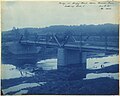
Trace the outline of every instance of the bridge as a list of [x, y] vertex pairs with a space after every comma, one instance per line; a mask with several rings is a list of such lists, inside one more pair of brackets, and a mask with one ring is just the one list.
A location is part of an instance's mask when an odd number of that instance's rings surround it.
[[83, 65], [83, 69], [86, 68], [86, 64], [87, 54], [90, 52], [100, 53], [111, 54], [118, 54], [119, 49], [118, 38], [117, 36], [93, 36], [75, 35], [58, 35], [54, 34], [50, 35], [36, 35], [30, 34], [32, 35], [26, 36], [22, 35], [19, 41], [20, 44], [22, 45], [37, 46], [35, 47], [39, 46], [54, 47], [58, 48], [57, 59], [58, 57], [58, 63], [57, 61], [58, 66], [66, 66], [72, 64], [81, 64], [82, 67]]

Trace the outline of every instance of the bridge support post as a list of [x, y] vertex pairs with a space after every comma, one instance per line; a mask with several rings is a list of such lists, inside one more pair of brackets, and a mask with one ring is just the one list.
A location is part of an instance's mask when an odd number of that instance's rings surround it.
[[58, 48], [58, 63], [57, 61], [58, 67], [61, 66], [67, 66], [73, 64], [80, 64], [82, 67], [82, 63], [84, 66], [83, 66], [85, 69], [86, 65], [85, 67], [86, 63], [87, 53], [85, 52], [80, 52], [79, 50], [67, 49], [62, 48]]
[[75, 78], [77, 79], [81, 79], [86, 77], [85, 68], [86, 70], [86, 65], [87, 53], [85, 52], [80, 52], [79, 50], [67, 49], [62, 48], [58, 48], [58, 60], [57, 64], [58, 70], [67, 70], [65, 71], [68, 76], [69, 74], [68, 78], [69, 77], [68, 79], [70, 80], [74, 78], [75, 80]]
[[82, 60], [81, 61], [83, 70], [87, 69], [86, 68], [87, 58], [87, 52], [81, 52], [81, 58]]

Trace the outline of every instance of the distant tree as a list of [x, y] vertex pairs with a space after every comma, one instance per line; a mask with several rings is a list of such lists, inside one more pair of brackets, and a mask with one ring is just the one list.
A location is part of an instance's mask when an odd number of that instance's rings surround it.
[[21, 35], [20, 34], [19, 29], [14, 27], [13, 26], [12, 33], [13, 31], [13, 35], [15, 39], [15, 40], [19, 40]]
[[15, 30], [16, 28], [14, 26], [12, 30]]
[[30, 33], [29, 33], [27, 29], [25, 29], [24, 34], [24, 39], [29, 40]]
[[38, 39], [38, 34], [36, 33], [34, 33], [34, 37], [35, 43]]

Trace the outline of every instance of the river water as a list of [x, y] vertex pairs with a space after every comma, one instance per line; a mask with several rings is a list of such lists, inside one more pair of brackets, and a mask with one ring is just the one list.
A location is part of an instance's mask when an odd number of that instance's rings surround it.
[[[11, 64], [2, 64], [2, 79], [18, 78], [24, 76], [29, 77], [34, 75], [35, 74], [30, 72], [32, 67], [28, 68], [30, 67], [22, 69]], [[113, 65], [117, 65], [118, 63], [118, 55], [113, 55], [109, 56], [96, 58], [88, 58], [87, 60], [87, 64], [86, 68], [89, 69], [93, 70], [96, 69], [101, 69], [101, 65], [105, 67], [107, 67]], [[53, 59], [47, 59], [38, 61], [36, 65], [37, 68], [42, 68], [44, 70], [56, 70], [57, 68], [57, 59], [55, 58], [51, 58]], [[103, 74], [99, 75], [101, 74], [96, 74], [98, 75], [94, 75], [94, 79], [96, 76], [97, 78], [101, 76], [103, 76]], [[90, 77], [90, 73], [89, 75], [86, 75]], [[27, 65], [29, 65], [28, 63]], [[92, 73], [91, 75], [93, 75]]]
[[[15, 78], [28, 77], [33, 77], [35, 74], [31, 72], [31, 69], [34, 67], [26, 68], [22, 69], [14, 65], [10, 64], [2, 64], [1, 69], [2, 67], [2, 73], [1, 71], [2, 77], [1, 75], [3, 81], [4, 80], [11, 79]], [[118, 55], [112, 55], [110, 56], [101, 57], [95, 58], [88, 58], [87, 60], [87, 64], [86, 68], [91, 70], [100, 69], [101, 69], [101, 65], [105, 67], [111, 66], [113, 65], [117, 65], [118, 63]], [[25, 88], [30, 88], [38, 86], [41, 86], [45, 84], [47, 82], [38, 82], [41, 84], [35, 83], [25, 83], [14, 86], [12, 86], [8, 88], [3, 89], [4, 93], [6, 94], [12, 91], [16, 93], [14, 94], [27, 94], [28, 90], [25, 90]], [[57, 59], [55, 58], [50, 58], [52, 59], [47, 59], [38, 61], [36, 65], [35, 64], [36, 68], [42, 68], [44, 70], [56, 70], [57, 68]], [[84, 78], [84, 80], [88, 79], [92, 79], [104, 77], [108, 77], [112, 79], [117, 79], [118, 81], [119, 77], [119, 74], [117, 73], [88, 73], [87, 75], [86, 73], [86, 78]]]

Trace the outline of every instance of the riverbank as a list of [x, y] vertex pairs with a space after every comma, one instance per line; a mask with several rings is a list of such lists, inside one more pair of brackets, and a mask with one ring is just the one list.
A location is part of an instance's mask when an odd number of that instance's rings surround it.
[[57, 94], [63, 94], [70, 95], [74, 94], [74, 95], [78, 94], [83, 95], [88, 94], [95, 95], [99, 94], [100, 95], [118, 95], [119, 89], [119, 69], [118, 58], [119, 57], [116, 55], [111, 56], [98, 58], [91, 58], [89, 59], [86, 67], [88, 68], [84, 70], [81, 67], [82, 64], [74, 65], [69, 65], [71, 66], [57, 68], [57, 59], [52, 59], [42, 60], [40, 61], [35, 65], [34, 66], [27, 64], [24, 66], [23, 65], [23, 69], [18, 67], [11, 64], [2, 64], [2, 74], [2, 88], [3, 94], [8, 95], [19, 95], [23, 94], [27, 95], [34, 94], [38, 95], [41, 94], [52, 94], [50, 95]]
[[[82, 74], [79, 66], [74, 68], [72, 66], [72, 70], [63, 68], [62, 70], [34, 70], [35, 75], [33, 75], [30, 77], [23, 77], [10, 79], [6, 79], [2, 80], [2, 85], [3, 93], [8, 95], [19, 94], [28, 94], [32, 95], [37, 94], [35, 95], [42, 94], [47, 94], [45, 95], [52, 94], [50, 95], [57, 94], [61, 95], [65, 94], [67, 95], [72, 94], [76, 95], [77, 94], [82, 95], [89, 94], [94, 95], [92, 94], [98, 95], [96, 94], [103, 95], [118, 95], [119, 89], [119, 80], [111, 76], [110, 75], [109, 77], [110, 73], [105, 73], [108, 74], [103, 77], [104, 76], [99, 76], [95, 78], [90, 78], [92, 76], [87, 76], [91, 73], [88, 69], [87, 73], [86, 78], [82, 79], [81, 76]], [[112, 70], [111, 73], [116, 74], [116, 70], [114, 69], [112, 68], [117, 68], [118, 66], [119, 65], [115, 65], [113, 66], [109, 66], [108, 68], [99, 70], [96, 74], [100, 74], [104, 75], [100, 72], [104, 72], [104, 70], [110, 69]], [[113, 71], [115, 70], [115, 72]], [[95, 70], [94, 73], [95, 74]], [[22, 87], [19, 87], [20, 86]]]

